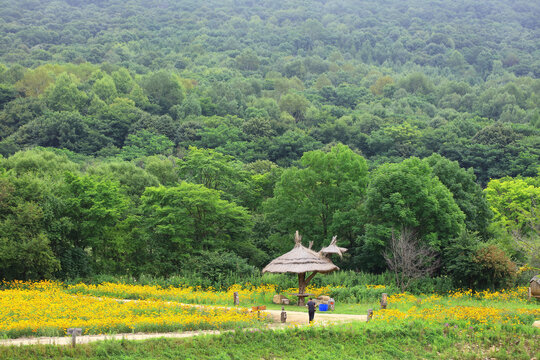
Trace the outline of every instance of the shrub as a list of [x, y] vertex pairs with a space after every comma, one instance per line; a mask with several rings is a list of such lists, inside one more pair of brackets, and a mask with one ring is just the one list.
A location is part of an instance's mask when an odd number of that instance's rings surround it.
[[474, 260], [479, 266], [478, 282], [480, 286], [484, 286], [492, 288], [499, 287], [511, 286], [515, 279], [517, 274], [517, 271], [515, 263], [511, 261], [504, 251], [495, 245], [488, 245], [479, 248], [474, 256]]

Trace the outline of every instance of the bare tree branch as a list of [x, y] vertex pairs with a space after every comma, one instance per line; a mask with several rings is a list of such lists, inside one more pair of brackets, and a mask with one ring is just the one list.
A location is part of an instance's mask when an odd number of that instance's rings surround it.
[[411, 280], [418, 278], [431, 276], [439, 267], [440, 262], [435, 252], [427, 247], [419, 244], [414, 230], [407, 228], [403, 228], [397, 238], [393, 231], [389, 249], [383, 253], [385, 259], [390, 270], [394, 273], [397, 286], [404, 292], [409, 287]]

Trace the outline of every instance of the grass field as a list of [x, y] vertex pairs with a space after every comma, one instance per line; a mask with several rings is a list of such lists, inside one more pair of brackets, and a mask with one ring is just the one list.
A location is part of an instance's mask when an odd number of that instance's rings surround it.
[[0, 348], [0, 359], [124, 359], [279, 359], [468, 359], [531, 359], [538, 355], [538, 346], [540, 342], [540, 332], [530, 326], [521, 325], [508, 329], [486, 329], [480, 332], [461, 329], [448, 332], [442, 327], [427, 326], [419, 321], [406, 322], [400, 321], [391, 324], [385, 323], [358, 323], [327, 327], [310, 327], [273, 331], [269, 330], [261, 331], [228, 333], [217, 336], [207, 336], [188, 339], [161, 339], [142, 341], [109, 341], [77, 346], [77, 348], [48, 346], [33, 346]]

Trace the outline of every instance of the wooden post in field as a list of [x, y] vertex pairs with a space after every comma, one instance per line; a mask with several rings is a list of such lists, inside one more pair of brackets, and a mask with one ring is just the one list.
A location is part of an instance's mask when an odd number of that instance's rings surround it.
[[78, 334], [80, 336], [82, 333], [82, 329], [80, 328], [68, 328], [67, 330], [67, 334], [70, 335], [72, 335], [72, 347], [75, 347], [76, 345], [76, 338]]
[[234, 292], [233, 297], [233, 304], [235, 305], [239, 305], [239, 296], [238, 292]]
[[285, 323], [287, 318], [287, 314], [285, 310], [284, 311], [284, 306], [282, 306], [281, 318], [281, 322], [284, 323]]
[[387, 295], [386, 293], [382, 293], [381, 299], [380, 301], [380, 305], [381, 309], [386, 309], [387, 307]]
[[253, 312], [257, 311], [258, 319], [260, 319], [260, 311], [262, 310], [266, 310], [266, 306], [264, 305], [262, 306], [253, 306], [252, 308], [252, 312]]
[[372, 319], [373, 315], [373, 309], [368, 309], [367, 314], [367, 322], [368, 322]]

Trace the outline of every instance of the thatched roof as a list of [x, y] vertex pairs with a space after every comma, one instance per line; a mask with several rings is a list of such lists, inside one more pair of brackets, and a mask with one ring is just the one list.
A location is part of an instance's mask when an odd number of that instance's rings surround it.
[[320, 250], [320, 253], [324, 255], [334, 254], [338, 254], [341, 258], [343, 257], [343, 253], [347, 251], [349, 249], [338, 247], [337, 244], [337, 236], [334, 236], [331, 241], [330, 245]]
[[295, 245], [292, 250], [270, 262], [262, 271], [263, 273], [267, 272], [276, 273], [297, 273], [314, 272], [327, 273], [340, 269], [327, 258], [306, 247], [301, 244], [301, 237], [296, 230], [295, 239]]
[[530, 283], [535, 282], [539, 284], [540, 286], [540, 275], [537, 275], [533, 277], [530, 281]]

